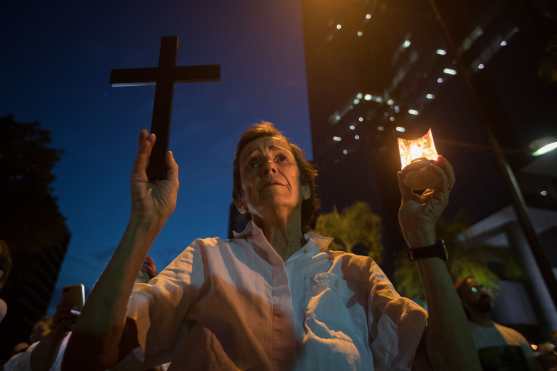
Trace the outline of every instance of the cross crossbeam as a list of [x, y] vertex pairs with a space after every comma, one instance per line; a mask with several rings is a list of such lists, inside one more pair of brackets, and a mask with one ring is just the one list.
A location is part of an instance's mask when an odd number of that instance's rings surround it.
[[174, 36], [162, 37], [159, 60], [159, 66], [154, 68], [116, 69], [111, 71], [110, 81], [113, 87], [142, 86], [155, 85], [155, 95], [151, 131], [157, 135], [157, 141], [152, 151], [147, 173], [150, 180], [166, 179], [166, 167], [165, 158], [169, 141], [173, 92], [175, 83], [182, 83], [212, 81], [220, 81], [220, 65], [176, 66], [176, 61], [178, 45], [178, 38]]

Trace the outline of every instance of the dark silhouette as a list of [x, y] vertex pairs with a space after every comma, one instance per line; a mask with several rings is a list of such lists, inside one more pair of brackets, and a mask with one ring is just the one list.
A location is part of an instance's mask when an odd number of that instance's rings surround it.
[[2, 297], [8, 304], [8, 313], [0, 325], [0, 359], [6, 359], [15, 344], [28, 339], [33, 325], [45, 314], [70, 237], [65, 221], [59, 210], [50, 185], [54, 179], [53, 167], [60, 158], [62, 152], [49, 147], [51, 140], [49, 130], [40, 128], [38, 123], [17, 123], [13, 116], [0, 117], [0, 202], [2, 209], [0, 216], [0, 235], [10, 248], [13, 261], [13, 270], [2, 292]]

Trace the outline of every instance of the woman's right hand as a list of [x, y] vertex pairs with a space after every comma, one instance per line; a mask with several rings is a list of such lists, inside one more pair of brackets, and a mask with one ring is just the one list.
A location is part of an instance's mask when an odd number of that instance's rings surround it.
[[160, 229], [173, 212], [175, 210], [179, 185], [179, 167], [173, 156], [171, 151], [166, 152], [167, 175], [166, 179], [150, 182], [147, 175], [147, 169], [152, 149], [156, 141], [156, 137], [154, 133], [149, 134], [146, 129], [142, 129], [139, 136], [139, 147], [131, 178], [132, 210], [132, 217], [142, 222], [152, 223]]

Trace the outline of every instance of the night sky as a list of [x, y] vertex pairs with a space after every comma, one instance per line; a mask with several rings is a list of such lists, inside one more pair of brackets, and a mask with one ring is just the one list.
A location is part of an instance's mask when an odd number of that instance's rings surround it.
[[100, 274], [118, 243], [128, 221], [130, 210], [129, 177], [136, 150], [137, 137], [140, 128], [150, 128], [154, 87], [112, 88], [109, 84], [110, 69], [157, 66], [161, 36], [177, 35], [181, 42], [178, 57], [178, 65], [221, 64], [221, 81], [217, 83], [179, 84], [175, 89], [170, 147], [181, 168], [181, 186], [176, 211], [155, 242], [150, 254], [161, 270], [194, 238], [210, 236], [226, 237], [232, 180], [232, 160], [235, 143], [244, 129], [258, 120], [271, 120], [311, 156], [300, 2], [295, 0], [266, 1], [256, 0], [173, 1], [14, 2], [4, 5], [0, 15], [2, 51], [0, 61], [0, 115], [13, 114], [18, 122], [38, 121], [41, 126], [52, 131], [53, 147], [65, 151], [55, 170], [53, 190], [72, 235], [50, 310], [58, 299], [61, 287], [82, 282], [90, 289]]

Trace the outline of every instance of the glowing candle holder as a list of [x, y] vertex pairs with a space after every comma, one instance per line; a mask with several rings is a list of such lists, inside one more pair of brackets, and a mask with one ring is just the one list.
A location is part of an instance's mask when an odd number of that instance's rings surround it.
[[431, 130], [430, 128], [425, 135], [419, 138], [413, 140], [398, 138], [398, 143], [401, 162], [401, 169], [405, 169], [403, 179], [403, 183], [413, 190], [423, 190], [437, 186], [441, 180], [439, 176], [430, 165], [432, 161], [436, 161], [438, 157]]

